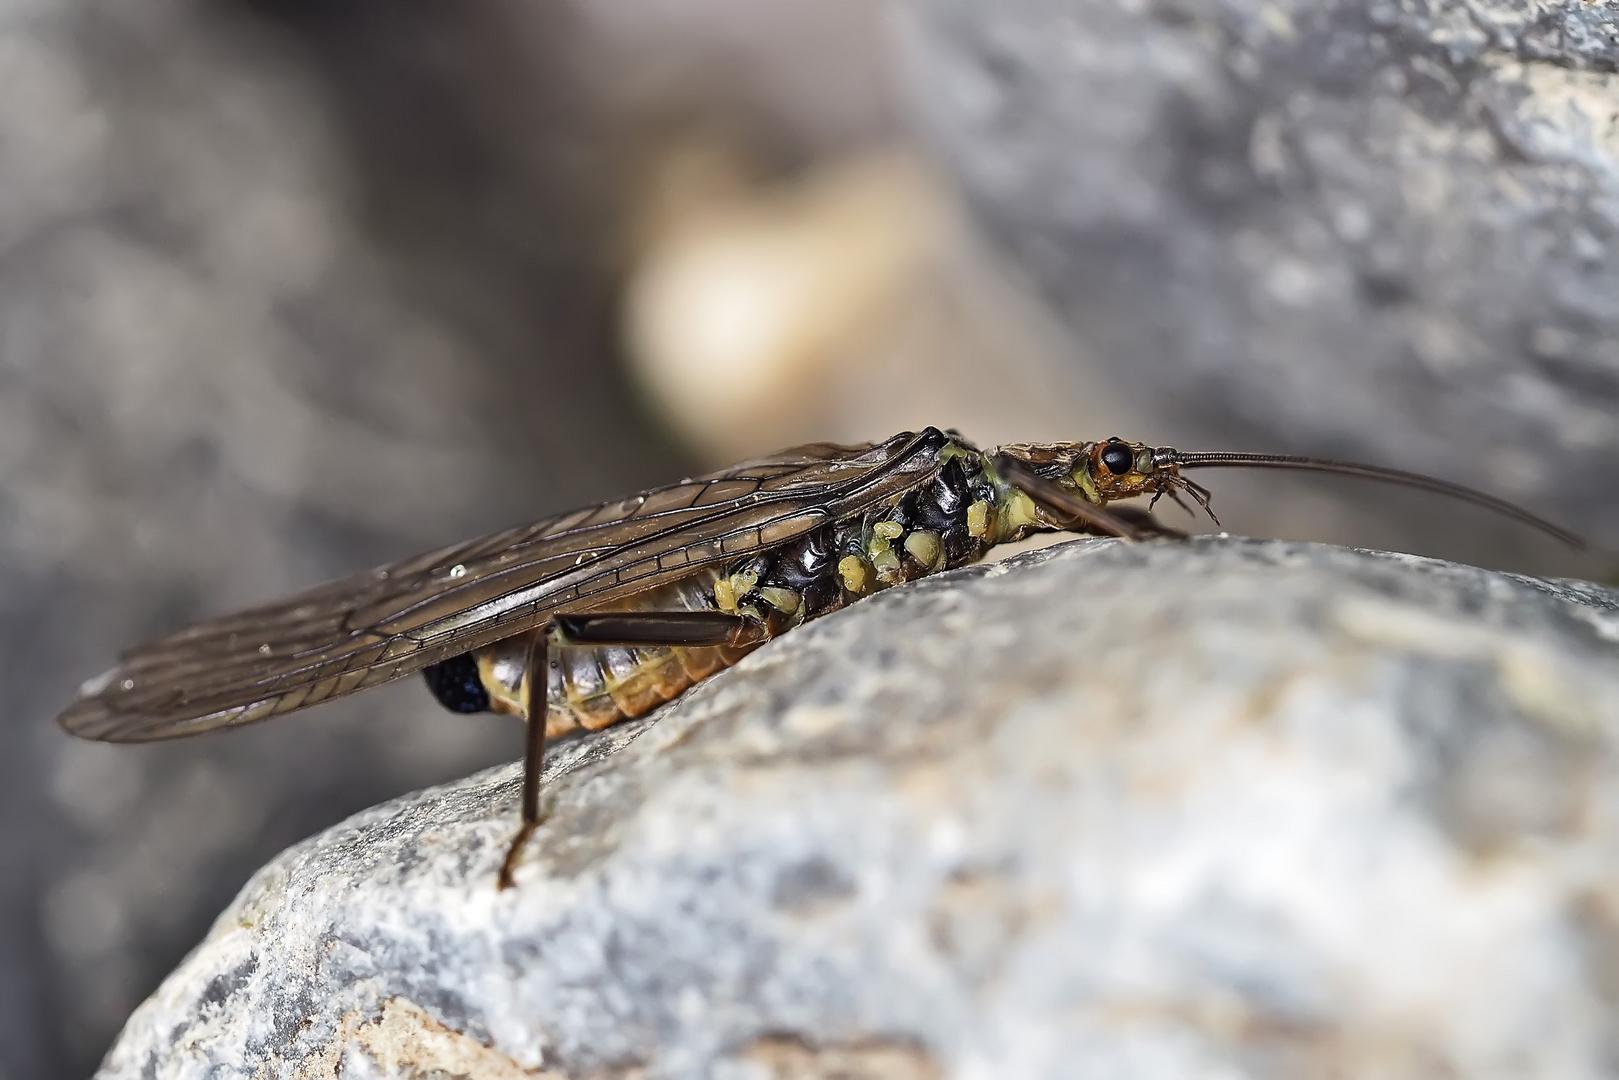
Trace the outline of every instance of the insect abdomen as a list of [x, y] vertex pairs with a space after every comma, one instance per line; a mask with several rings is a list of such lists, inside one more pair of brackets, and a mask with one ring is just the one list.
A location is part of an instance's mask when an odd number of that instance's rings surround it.
[[[676, 697], [704, 678], [737, 662], [758, 644], [739, 647], [628, 646], [569, 647], [553, 651], [548, 683], [547, 737], [553, 737], [580, 728], [596, 730], [643, 714]], [[682, 610], [666, 604], [654, 609], [649, 603], [645, 610]], [[660, 592], [673, 592], [689, 583], [681, 582]], [[693, 580], [689, 586], [695, 590], [703, 583]]]
[[[547, 736], [556, 736], [581, 728], [596, 730], [642, 714], [682, 693], [696, 682], [734, 663], [757, 645], [741, 647], [621, 646], [574, 646], [562, 644], [549, 650]], [[443, 706], [458, 712], [490, 711], [523, 716], [526, 692], [528, 640], [525, 636], [505, 640], [426, 669], [428, 686]], [[615, 611], [653, 611], [712, 610], [712, 586], [719, 573], [708, 570], [613, 605]]]

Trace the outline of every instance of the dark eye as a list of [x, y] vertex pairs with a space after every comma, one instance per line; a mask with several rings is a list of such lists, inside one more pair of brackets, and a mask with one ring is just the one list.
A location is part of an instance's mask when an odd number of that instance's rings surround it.
[[1130, 471], [1133, 461], [1133, 455], [1128, 445], [1121, 442], [1115, 442], [1107, 445], [1101, 452], [1100, 459], [1103, 465], [1114, 475], [1124, 475]]

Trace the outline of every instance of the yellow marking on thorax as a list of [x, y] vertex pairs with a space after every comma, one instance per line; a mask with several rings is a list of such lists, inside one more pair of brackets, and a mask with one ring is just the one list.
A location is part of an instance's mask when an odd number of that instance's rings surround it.
[[904, 540], [904, 549], [927, 571], [933, 571], [941, 568], [944, 562], [944, 550], [939, 536], [935, 533], [925, 530], [917, 530], [909, 534]]
[[967, 526], [969, 535], [977, 539], [985, 539], [989, 533], [990, 511], [990, 503], [985, 500], [977, 500], [969, 506], [967, 514]]
[[1026, 493], [1008, 485], [1003, 491], [1003, 496], [998, 507], [995, 535], [990, 542], [1002, 542], [1015, 536], [1021, 531], [1033, 527], [1051, 528], [1040, 517], [1035, 503]]
[[864, 593], [868, 583], [867, 563], [858, 556], [850, 555], [841, 559], [838, 565], [838, 572], [845, 590], [858, 595]]
[[1083, 465], [1070, 473], [1071, 477], [1089, 501], [1102, 506], [1105, 501], [1097, 488], [1088, 466]]

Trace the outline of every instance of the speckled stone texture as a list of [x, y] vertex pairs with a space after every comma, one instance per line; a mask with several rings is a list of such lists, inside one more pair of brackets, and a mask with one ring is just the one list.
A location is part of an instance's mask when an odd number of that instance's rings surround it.
[[911, 0], [905, 22], [914, 106], [985, 220], [1066, 317], [1090, 352], [1165, 414], [1245, 445], [1327, 452], [1418, 468], [1516, 498], [1619, 546], [1619, 4], [1603, 0]]
[[788, 635], [653, 717], [569, 746], [513, 892], [495, 890], [495, 869], [516, 821], [517, 769], [505, 767], [375, 808], [288, 851], [258, 874], [164, 987], [133, 1016], [100, 1078], [953, 1077], [1593, 1077], [1613, 1075], [1619, 1047], [1619, 594], [1402, 556], [1292, 543], [1210, 539], [1185, 543], [1078, 542], [900, 588]]

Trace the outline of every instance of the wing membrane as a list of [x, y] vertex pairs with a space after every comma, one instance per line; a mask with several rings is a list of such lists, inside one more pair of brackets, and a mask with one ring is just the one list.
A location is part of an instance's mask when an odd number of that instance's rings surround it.
[[571, 512], [443, 549], [317, 588], [280, 602], [204, 622], [122, 654], [116, 668], [82, 686], [79, 697], [57, 719], [65, 729], [80, 737], [120, 743], [174, 738], [268, 718], [409, 674], [438, 661], [529, 630], [554, 612], [596, 609], [701, 568], [775, 545], [898, 497], [931, 477], [946, 436], [932, 429], [862, 446], [815, 444], [616, 501]]

